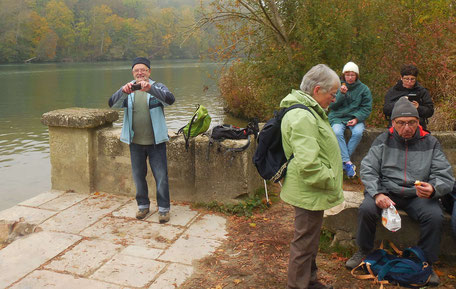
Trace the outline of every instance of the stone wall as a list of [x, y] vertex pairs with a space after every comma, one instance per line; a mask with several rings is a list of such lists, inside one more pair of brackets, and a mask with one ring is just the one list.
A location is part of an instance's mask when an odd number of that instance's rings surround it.
[[[52, 189], [61, 190], [73, 190], [79, 192], [89, 193], [99, 191], [132, 196], [136, 194], [131, 172], [129, 146], [119, 140], [121, 128], [111, 126], [118, 117], [117, 111], [111, 110], [71, 108], [45, 113], [42, 118], [42, 123], [49, 126], [49, 138], [50, 148]], [[168, 166], [171, 199], [176, 200], [194, 202], [208, 202], [212, 201], [229, 202], [234, 202], [240, 197], [253, 194], [256, 189], [262, 187], [262, 180], [257, 173], [251, 160], [255, 149], [255, 141], [251, 135], [251, 144], [248, 149], [242, 152], [228, 152], [227, 148], [242, 147], [248, 140], [232, 141], [228, 140], [210, 145], [208, 136], [200, 136], [191, 139], [189, 147], [186, 151], [183, 135], [178, 136], [169, 131], [170, 141], [167, 146]], [[155, 181], [149, 168], [148, 173], [149, 194], [151, 198], [155, 198]]]

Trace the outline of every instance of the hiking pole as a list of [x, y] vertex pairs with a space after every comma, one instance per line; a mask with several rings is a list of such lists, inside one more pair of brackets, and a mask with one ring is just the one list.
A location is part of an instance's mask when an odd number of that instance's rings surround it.
[[267, 186], [265, 178], [264, 180], [265, 191], [266, 203], [267, 207], [270, 207], [271, 204], [268, 197], [268, 193]]

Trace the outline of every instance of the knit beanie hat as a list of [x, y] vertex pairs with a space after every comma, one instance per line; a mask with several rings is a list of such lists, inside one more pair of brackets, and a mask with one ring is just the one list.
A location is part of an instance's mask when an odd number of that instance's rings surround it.
[[413, 104], [409, 101], [407, 97], [403, 96], [405, 97], [402, 97], [396, 102], [392, 111], [391, 119], [394, 119], [400, 117], [414, 117], [419, 118], [419, 115], [417, 110]]
[[344, 67], [342, 73], [349, 72], [355, 72], [358, 76], [359, 74], [359, 69], [357, 65], [353, 62], [348, 62]]
[[141, 57], [137, 57], [133, 60], [132, 69], [135, 65], [139, 64], [143, 64], [146, 65], [150, 70], [150, 62], [147, 58]]

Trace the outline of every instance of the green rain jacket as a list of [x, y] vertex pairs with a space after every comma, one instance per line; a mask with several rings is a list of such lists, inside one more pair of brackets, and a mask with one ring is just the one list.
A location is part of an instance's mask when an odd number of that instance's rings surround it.
[[329, 209], [343, 202], [342, 177], [342, 161], [338, 143], [324, 110], [312, 97], [299, 90], [294, 90], [281, 101], [280, 107], [287, 107], [300, 103], [310, 107], [314, 117], [309, 111], [297, 108], [290, 111], [284, 116], [281, 123], [282, 141], [285, 154], [288, 158], [294, 153], [294, 157], [289, 163], [282, 187], [281, 196], [283, 201], [297, 207], [314, 211]]

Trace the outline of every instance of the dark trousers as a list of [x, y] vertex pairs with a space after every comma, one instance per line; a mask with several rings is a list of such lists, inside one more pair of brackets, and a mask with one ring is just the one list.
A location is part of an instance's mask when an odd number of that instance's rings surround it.
[[318, 250], [319, 241], [321, 228], [323, 220], [323, 215], [324, 211], [314, 211], [306, 210], [301, 208], [295, 207], [295, 217], [294, 226], [295, 230], [293, 239], [290, 246], [290, 255], [288, 271], [288, 289], [304, 289], [309, 287], [309, 282], [313, 281], [317, 281], [317, 272], [316, 257]]
[[147, 169], [147, 158], [149, 159], [149, 163], [156, 182], [156, 195], [159, 212], [165, 212], [170, 210], [170, 203], [168, 177], [166, 149], [166, 143], [161, 143], [157, 145], [140, 145], [132, 143], [130, 146], [130, 150], [132, 170], [133, 177], [136, 188], [136, 198], [139, 209], [144, 209], [149, 208], [150, 202], [148, 195], [148, 186], [146, 181]]
[[[420, 229], [420, 238], [417, 245], [424, 251], [428, 262], [432, 263], [438, 260], [442, 230], [443, 220], [443, 213], [440, 207], [437, 199], [409, 198], [401, 198], [391, 195], [389, 196], [396, 204], [395, 208], [404, 210], [408, 216], [419, 223]], [[376, 226], [380, 219], [382, 210], [376, 206], [375, 201], [370, 195], [366, 193], [363, 201], [359, 208], [358, 217], [358, 230], [356, 240], [359, 247], [362, 251], [367, 252], [371, 251], [374, 245]]]

